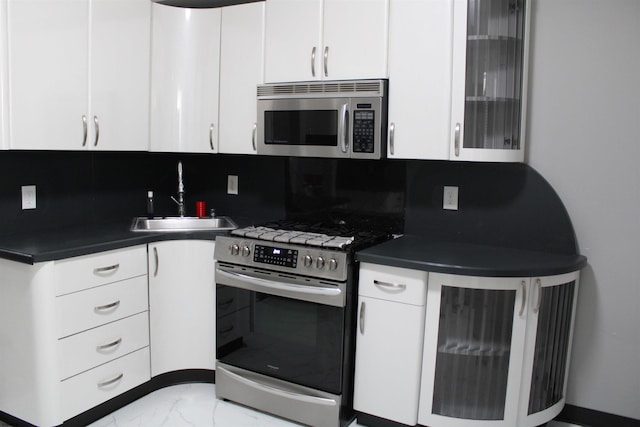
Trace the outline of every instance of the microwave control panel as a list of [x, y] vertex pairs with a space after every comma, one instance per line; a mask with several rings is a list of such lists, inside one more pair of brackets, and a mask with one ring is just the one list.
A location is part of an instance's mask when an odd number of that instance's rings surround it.
[[353, 120], [353, 152], [362, 153], [373, 153], [375, 148], [374, 142], [375, 132], [375, 114], [374, 110], [355, 110]]

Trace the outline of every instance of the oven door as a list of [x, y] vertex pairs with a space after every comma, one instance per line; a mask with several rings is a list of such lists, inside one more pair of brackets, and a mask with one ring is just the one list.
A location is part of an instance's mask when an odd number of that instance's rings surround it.
[[[217, 359], [223, 363], [286, 381], [335, 394], [340, 394], [341, 388], [345, 319], [345, 306], [328, 305], [317, 302], [318, 291], [325, 292], [321, 289], [311, 289], [310, 298], [304, 298], [304, 284], [296, 285], [288, 281], [281, 283], [252, 274], [243, 268], [241, 273], [228, 266], [218, 264], [216, 271], [217, 295], [218, 299], [216, 316], [218, 325], [216, 335]], [[235, 305], [234, 301], [242, 302]]]

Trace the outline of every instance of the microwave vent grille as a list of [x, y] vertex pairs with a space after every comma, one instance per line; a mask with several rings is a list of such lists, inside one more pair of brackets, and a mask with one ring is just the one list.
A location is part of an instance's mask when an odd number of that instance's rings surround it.
[[290, 95], [312, 94], [321, 95], [346, 94], [369, 94], [375, 96], [381, 96], [384, 92], [384, 81], [378, 80], [373, 80], [369, 81], [316, 82], [302, 83], [270, 84], [257, 86], [257, 93], [258, 97], [264, 97]]

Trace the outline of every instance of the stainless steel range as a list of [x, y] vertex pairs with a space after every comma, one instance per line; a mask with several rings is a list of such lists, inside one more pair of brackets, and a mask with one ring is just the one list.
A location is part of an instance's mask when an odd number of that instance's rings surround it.
[[389, 233], [347, 228], [342, 223], [318, 228], [318, 224], [279, 222], [235, 230], [228, 236], [218, 237], [216, 242], [217, 336], [216, 393], [218, 397], [230, 400], [308, 425], [323, 427], [345, 426], [354, 418], [352, 404], [357, 270], [354, 266], [353, 250], [389, 238]]

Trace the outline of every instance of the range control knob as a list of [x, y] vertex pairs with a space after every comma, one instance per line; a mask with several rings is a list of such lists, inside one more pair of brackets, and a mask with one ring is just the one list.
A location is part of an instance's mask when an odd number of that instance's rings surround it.
[[245, 246], [242, 247], [242, 256], [246, 257], [250, 255], [251, 251], [249, 247], [245, 245]]
[[320, 269], [324, 268], [325, 264], [325, 259], [321, 256], [319, 256], [316, 261], [316, 266], [319, 270]]
[[229, 246], [229, 250], [230, 254], [235, 256], [239, 254], [239, 251], [240, 249], [238, 244], [233, 244]]
[[335, 258], [331, 258], [329, 261], [329, 270], [331, 270], [332, 271], [337, 269], [338, 263], [336, 259]]
[[313, 258], [309, 255], [305, 255], [303, 259], [304, 266], [307, 267], [311, 267], [313, 263]]

